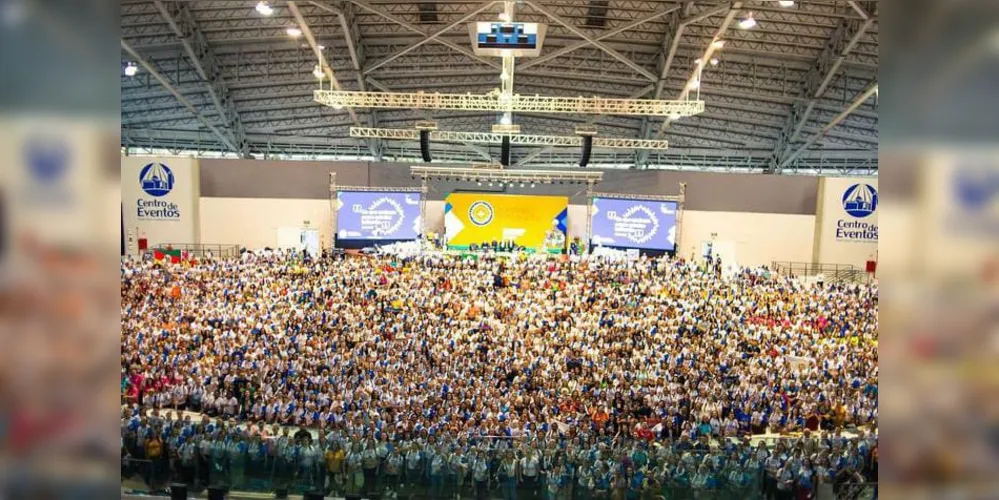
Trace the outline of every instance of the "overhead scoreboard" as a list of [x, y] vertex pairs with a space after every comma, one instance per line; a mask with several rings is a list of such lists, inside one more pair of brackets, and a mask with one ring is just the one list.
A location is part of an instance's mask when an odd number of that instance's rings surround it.
[[494, 56], [501, 57], [505, 55], [511, 55], [517, 57], [536, 57], [540, 54], [546, 31], [546, 25], [535, 23], [507, 22], [474, 22], [469, 25], [475, 55]]

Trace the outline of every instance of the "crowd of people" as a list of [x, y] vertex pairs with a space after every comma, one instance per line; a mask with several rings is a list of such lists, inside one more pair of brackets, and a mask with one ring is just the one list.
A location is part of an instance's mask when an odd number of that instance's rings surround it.
[[[750, 461], [742, 436], [823, 430], [831, 437], [844, 428], [877, 429], [877, 285], [813, 284], [753, 268], [722, 278], [714, 266], [666, 258], [614, 261], [573, 257], [462, 257], [433, 253], [406, 257], [337, 255], [303, 262], [290, 252], [247, 252], [234, 259], [207, 259], [195, 265], [128, 261], [122, 263], [122, 390], [124, 402], [146, 408], [190, 410], [239, 422], [320, 429], [315, 446], [329, 451], [334, 442], [346, 453], [380, 453], [379, 443], [408, 457], [411, 451], [432, 480], [434, 464], [456, 453], [469, 465], [485, 442], [491, 475], [501, 471], [508, 452], [521, 482], [531, 449], [539, 465], [552, 453], [574, 482], [592, 480], [596, 494], [606, 482], [688, 477], [692, 486], [730, 477], [733, 464], [764, 472], [760, 488], [778, 496], [806, 495], [824, 473], [863, 470], [876, 469], [876, 438], [864, 431], [851, 440], [817, 439], [813, 446], [767, 451], [765, 460]], [[562, 477], [550, 456], [527, 481], [549, 482]], [[123, 413], [123, 436], [142, 424], [140, 416]], [[684, 461], [685, 446], [711, 459]], [[200, 433], [195, 426], [179, 432], [182, 441]], [[634, 450], [646, 450], [647, 463], [630, 457]], [[178, 425], [161, 428], [167, 442]], [[516, 443], [510, 451], [495, 443]], [[389, 464], [383, 453], [377, 467]]]

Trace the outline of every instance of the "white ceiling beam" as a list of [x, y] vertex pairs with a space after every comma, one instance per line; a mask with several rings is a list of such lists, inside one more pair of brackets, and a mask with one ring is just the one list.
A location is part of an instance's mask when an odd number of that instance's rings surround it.
[[448, 25], [433, 33], [429, 34], [413, 24], [377, 9], [366, 2], [359, 0], [346, 0], [368, 11], [425, 37], [412, 45], [381, 60], [365, 68], [364, 74], [367, 74], [427, 43], [434, 41], [446, 46], [482, 63], [500, 70], [500, 65], [487, 59], [481, 58], [468, 49], [440, 37], [444, 33], [469, 20], [479, 13], [493, 6], [498, 1], [490, 1]]
[[874, 83], [873, 85], [861, 94], [842, 112], [820, 130], [817, 134], [807, 141], [796, 151], [781, 162], [778, 167], [778, 172], [789, 164], [796, 160], [800, 156], [811, 146], [844, 120], [854, 111], [870, 98], [878, 93], [878, 84]]
[[120, 40], [121, 47], [139, 64], [144, 68], [165, 88], [199, 120], [203, 124], [214, 134], [219, 137], [220, 141], [235, 153], [240, 154], [240, 149], [220, 130], [216, 127], [195, 108], [158, 70], [136, 52], [125, 40]]
[[593, 38], [583, 31], [577, 28], [538, 2], [530, 0], [524, 2], [529, 5], [535, 10], [545, 15], [594, 46], [631, 68], [651, 81], [656, 81], [656, 76], [650, 71], [603, 43]]
[[[743, 2], [737, 1], [732, 3], [725, 18], [712, 39], [708, 44], [698, 64], [692, 69], [692, 73], [680, 94], [676, 100], [683, 100], [687, 98], [694, 87], [695, 82], [699, 82], [702, 69], [710, 60], [717, 48], [714, 43], [715, 41], [722, 40], [729, 27], [735, 19], [743, 5]], [[657, 136], [661, 136], [673, 120], [671, 117], [666, 117], [659, 128]]]
[[581, 48], [591, 45], [593, 41], [601, 41], [615, 36], [621, 33], [669, 14], [679, 9], [679, 5], [652, 13], [633, 22], [618, 27], [600, 35], [594, 39], [581, 41], [572, 45], [566, 46], [536, 58], [531, 58], [517, 68], [519, 73], [526, 69], [543, 63]]

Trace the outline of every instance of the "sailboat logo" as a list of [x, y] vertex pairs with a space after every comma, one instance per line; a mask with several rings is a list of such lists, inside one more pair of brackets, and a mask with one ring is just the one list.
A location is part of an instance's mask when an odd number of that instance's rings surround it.
[[842, 201], [844, 210], [850, 215], [857, 218], [865, 218], [871, 215], [876, 211], [878, 203], [878, 193], [876, 189], [870, 185], [866, 184], [854, 184], [845, 191]]
[[169, 193], [173, 188], [175, 178], [171, 170], [165, 165], [161, 163], [151, 163], [143, 167], [139, 175], [141, 186], [144, 192], [153, 197], [162, 197]]

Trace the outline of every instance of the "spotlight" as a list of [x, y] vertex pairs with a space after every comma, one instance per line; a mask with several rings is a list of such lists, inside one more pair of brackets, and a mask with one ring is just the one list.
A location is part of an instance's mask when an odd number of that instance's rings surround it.
[[795, 1], [786, 0], [782, 0], [777, 2], [781, 7], [786, 7], [784, 8], [792, 7], [795, 5]]
[[327, 48], [326, 47], [325, 45], [319, 45], [316, 47], [320, 50], [318, 51], [323, 51]]
[[524, 188], [525, 186], [524, 182], [523, 184], [522, 182], [520, 185], [521, 188]]
[[321, 79], [324, 77], [324, 73], [321, 67], [317, 64], [314, 68], [313, 74], [316, 78]]
[[696, 79], [691, 82], [691, 88], [693, 89], [697, 89], [700, 87], [701, 83], [699, 79]]
[[509, 125], [513, 122], [509, 113], [504, 113], [500, 121], [501, 124], [505, 125]]
[[717, 66], [719, 63], [720, 62], [718, 58], [713, 58], [710, 60], [710, 64], [713, 66]]
[[480, 181], [478, 181], [477, 184], [478, 186], [482, 186], [482, 182]]
[[493, 182], [490, 182], [489, 185], [491, 187], [493, 186]]
[[534, 188], [535, 187], [535, 183], [532, 182], [530, 185], [531, 188]]
[[296, 38], [302, 35], [302, 30], [296, 27], [290, 27], [286, 29], [286, 33], [290, 36], [294, 38]]
[[261, 1], [256, 4], [255, 10], [260, 14], [265, 16], [269, 16], [273, 14], [273, 8], [265, 1]]
[[130, 77], [135, 76], [138, 70], [138, 67], [136, 63], [131, 61], [127, 63], [124, 71], [125, 75]]
[[757, 26], [758, 22], [754, 19], [752, 12], [746, 17], [739, 21], [738, 26], [742, 29], [751, 29]]
[[712, 46], [716, 49], [720, 49], [723, 48], [726, 42], [723, 40], [716, 40], [712, 42]]

